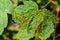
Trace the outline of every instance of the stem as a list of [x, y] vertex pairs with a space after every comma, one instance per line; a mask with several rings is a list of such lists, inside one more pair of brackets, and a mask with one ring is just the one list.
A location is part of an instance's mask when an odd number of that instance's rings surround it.
[[53, 39], [54, 40], [55, 40], [55, 32], [56, 32], [54, 28], [54, 31], [52, 35]]
[[60, 35], [59, 33], [56, 37], [56, 38], [60, 36]]
[[[53, 40], [55, 40], [56, 36], [55, 36], [57, 25], [56, 23], [55, 26], [53, 34]], [[57, 9], [56, 17], [58, 18], [59, 12]]]
[[50, 1], [45, 5], [40, 7], [42, 8], [44, 8], [49, 4], [50, 4], [52, 0], [48, 0]]
[[56, 1], [51, 1], [51, 4], [52, 2], [55, 6], [59, 7], [58, 2]]
[[41, 7], [41, 8], [45, 8], [50, 2], [49, 1], [46, 5], [42, 6]]

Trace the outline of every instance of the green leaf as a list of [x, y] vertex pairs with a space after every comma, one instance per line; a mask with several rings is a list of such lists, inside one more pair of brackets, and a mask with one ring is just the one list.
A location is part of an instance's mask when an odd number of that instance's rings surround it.
[[45, 17], [49, 18], [54, 24], [57, 23], [58, 23], [58, 19], [56, 17], [54, 13], [46, 9], [42, 9], [42, 11], [40, 12], [45, 13]]
[[8, 27], [7, 26], [8, 21], [7, 14], [8, 13], [12, 13], [13, 11], [13, 6], [10, 0], [0, 0], [0, 34], [1, 36], [4, 30], [4, 28]]
[[[13, 39], [23, 40], [28, 40], [32, 37], [34, 36], [34, 32], [33, 31], [31, 32], [27, 31], [29, 30], [28, 27], [30, 22], [34, 15], [35, 17], [36, 13], [37, 9], [38, 11], [38, 6], [35, 2], [29, 1], [24, 1], [24, 5], [21, 5], [15, 8], [15, 11], [12, 15], [13, 19], [16, 23], [20, 24], [20, 27], [16, 36], [13, 37]], [[22, 28], [21, 29], [21, 27], [22, 27]], [[21, 32], [22, 31], [24, 32]], [[18, 35], [19, 35], [19, 36], [18, 37]], [[25, 36], [22, 36], [23, 35]], [[25, 39], [23, 39], [23, 38], [24, 38]]]
[[21, 23], [25, 23], [23, 22], [26, 21], [33, 15], [37, 15], [35, 14], [38, 9], [38, 5], [34, 2], [30, 1], [24, 1], [24, 5], [17, 6], [15, 9], [15, 11], [12, 15], [14, 21], [19, 24]]
[[43, 22], [44, 18], [45, 15], [43, 13], [39, 13], [41, 12], [38, 10], [39, 12], [37, 13], [36, 14], [33, 18], [29, 25], [31, 26], [28, 26], [28, 29], [30, 29], [29, 32], [30, 30], [35, 33], [41, 23]]
[[27, 29], [25, 28], [20, 28], [19, 32], [14, 36], [13, 35], [13, 39], [20, 40], [28, 40], [34, 36], [34, 34], [33, 33], [29, 33]]
[[3, 32], [5, 27], [6, 29], [8, 21], [7, 14], [8, 13], [12, 13], [13, 12], [13, 8], [12, 4], [10, 0], [0, 0], [0, 36]]
[[[46, 9], [41, 9], [41, 10], [38, 10], [38, 7], [36, 3], [32, 1], [24, 1], [24, 5], [21, 5], [15, 8], [15, 12], [12, 14], [13, 19], [16, 23], [20, 24], [20, 27], [17, 34], [15, 36], [13, 36], [13, 39], [18, 39], [18, 40], [29, 40], [32, 37], [34, 36], [36, 37], [36, 36], [42, 39], [42, 40], [46, 40], [48, 37], [50, 37], [51, 33], [54, 31], [54, 25], [58, 21], [54, 14], [53, 14], [54, 13]], [[33, 36], [29, 36], [29, 34]], [[23, 32], [20, 31], [23, 30]], [[25, 35], [25, 36], [22, 36], [22, 35]], [[23, 38], [26, 37], [25, 39]], [[47, 30], [49, 30], [47, 31]], [[26, 35], [26, 34], [28, 34]], [[18, 35], [20, 35], [18, 36]], [[51, 30], [50, 29], [51, 29]], [[26, 31], [25, 31], [26, 30]], [[32, 34], [33, 34], [33, 35]], [[29, 36], [29, 37], [28, 36]], [[28, 37], [28, 38], [27, 37]]]
[[[37, 37], [38, 37], [42, 40], [44, 39], [45, 40], [50, 37], [51, 34], [54, 30], [54, 26], [51, 20], [44, 20], [43, 24], [40, 26], [43, 27], [41, 32], [36, 33]], [[47, 30], [48, 30], [48, 31], [47, 32]]]
[[9, 13], [13, 12], [13, 6], [10, 0], [0, 0], [0, 9], [5, 11], [5, 12]]
[[[54, 24], [58, 21], [54, 14], [48, 10], [46, 9], [42, 9], [44, 10], [41, 10], [40, 14], [43, 13], [45, 14], [44, 19], [42, 20], [44, 20], [40, 25], [37, 30], [36, 35], [37, 38], [38, 36], [41, 40], [45, 40], [50, 37], [51, 34], [54, 30]], [[47, 12], [46, 13], [46, 11], [47, 11]]]
[[6, 29], [7, 25], [7, 20], [8, 22], [7, 14], [1, 10], [0, 11], [0, 34], [1, 36], [4, 30], [5, 27]]

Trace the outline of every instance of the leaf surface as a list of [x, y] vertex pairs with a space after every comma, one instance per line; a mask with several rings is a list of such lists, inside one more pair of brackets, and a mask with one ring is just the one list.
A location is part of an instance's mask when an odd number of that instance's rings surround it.
[[4, 12], [0, 10], [0, 34], [1, 36], [4, 30], [4, 28], [8, 27], [7, 26], [7, 22], [8, 24], [7, 20], [8, 22], [7, 14]]

